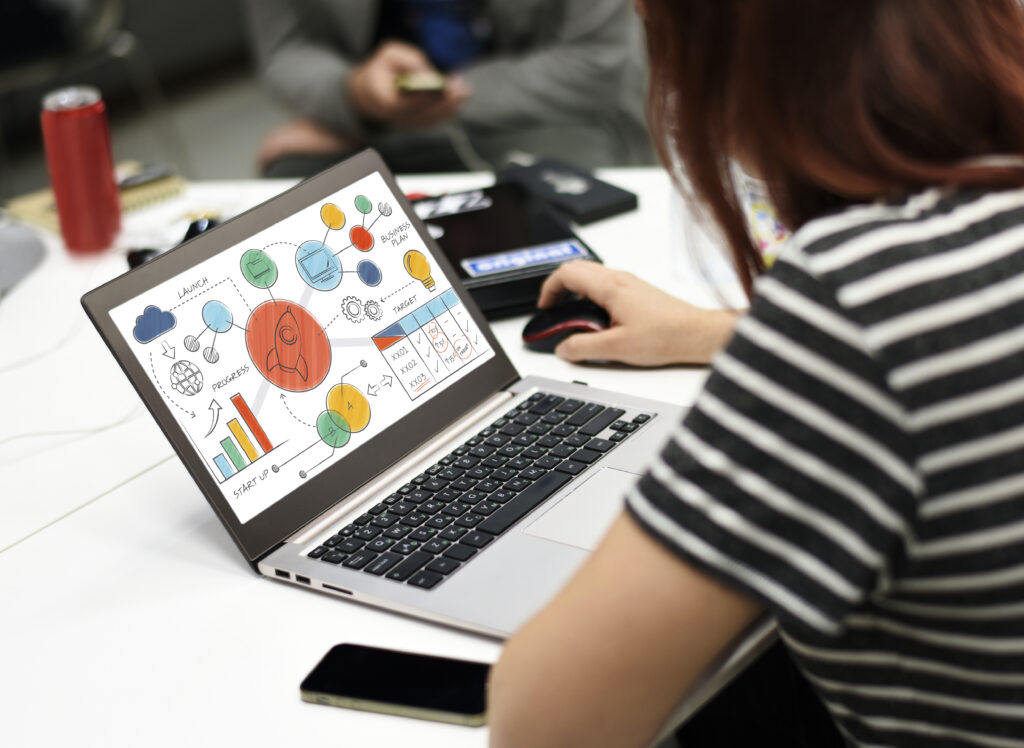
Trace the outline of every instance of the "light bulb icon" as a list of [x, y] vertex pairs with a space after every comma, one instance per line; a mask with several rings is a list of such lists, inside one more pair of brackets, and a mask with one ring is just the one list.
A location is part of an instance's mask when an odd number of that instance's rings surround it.
[[409, 250], [404, 256], [404, 266], [411, 277], [422, 282], [424, 286], [427, 290], [433, 290], [435, 283], [430, 274], [431, 270], [429, 263], [424, 255], [420, 252], [416, 250]]

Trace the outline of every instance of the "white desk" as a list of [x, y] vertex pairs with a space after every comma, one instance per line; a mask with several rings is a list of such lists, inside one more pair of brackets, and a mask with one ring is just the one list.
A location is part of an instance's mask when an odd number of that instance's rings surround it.
[[[83, 292], [124, 270], [124, 248], [158, 232], [181, 233], [180, 217], [193, 210], [238, 211], [282, 190], [287, 182], [195, 183], [181, 198], [127, 217], [121, 249], [86, 260], [71, 260], [56, 238], [49, 238], [47, 262], [0, 303], [0, 559], [0, 745], [258, 745], [291, 744], [484, 746], [486, 731], [307, 705], [298, 699], [298, 682], [332, 644], [348, 641], [494, 661], [499, 643], [264, 580], [251, 572], [84, 316], [78, 300]], [[641, 210], [583, 228], [579, 233], [610, 266], [624, 267], [678, 295], [710, 304], [699, 274], [671, 251], [681, 229], [673, 224], [669, 183], [663, 171], [610, 170], [605, 177], [641, 195]], [[519, 370], [677, 401], [690, 401], [706, 376], [699, 368], [671, 367], [653, 371], [577, 366], [524, 350], [519, 341], [523, 318], [496, 323], [497, 335]], [[461, 189], [488, 183], [482, 174], [401, 179], [404, 190], [431, 192]]]

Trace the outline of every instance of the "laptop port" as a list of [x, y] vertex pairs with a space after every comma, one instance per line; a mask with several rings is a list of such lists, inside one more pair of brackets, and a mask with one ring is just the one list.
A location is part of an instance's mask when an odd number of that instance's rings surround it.
[[299, 575], [295, 576], [296, 581], [303, 584], [310, 585], [311, 583], [310, 578]]
[[341, 593], [347, 595], [354, 595], [351, 591], [341, 588], [335, 587], [331, 585], [327, 584], [322, 584], [323, 588], [329, 590]]
[[291, 574], [285, 570], [275, 569], [275, 575], [280, 578], [289, 579], [291, 578]]

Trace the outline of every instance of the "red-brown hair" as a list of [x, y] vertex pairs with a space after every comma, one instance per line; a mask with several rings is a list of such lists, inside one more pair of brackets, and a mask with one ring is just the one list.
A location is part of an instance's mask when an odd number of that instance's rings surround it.
[[764, 267], [751, 240], [729, 162], [735, 156], [764, 180], [782, 221], [793, 230], [818, 215], [849, 204], [902, 195], [936, 184], [980, 184], [999, 186], [1024, 184], [1024, 165], [971, 165], [967, 159], [994, 154], [1024, 155], [1024, 8], [1015, 0], [639, 0], [646, 27], [651, 70], [648, 118], [661, 158], [674, 175], [680, 165], [691, 188], [723, 230], [748, 295], [753, 278]]

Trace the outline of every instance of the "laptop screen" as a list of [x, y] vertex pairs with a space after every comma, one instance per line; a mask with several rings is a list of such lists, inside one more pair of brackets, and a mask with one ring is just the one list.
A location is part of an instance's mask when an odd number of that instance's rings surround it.
[[110, 320], [186, 437], [238, 523], [247, 523], [337, 463], [360, 460], [371, 440], [449, 389], [496, 354], [444, 268], [416, 229], [381, 173], [374, 172], [295, 211], [110, 309]]

